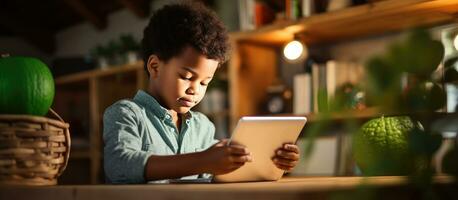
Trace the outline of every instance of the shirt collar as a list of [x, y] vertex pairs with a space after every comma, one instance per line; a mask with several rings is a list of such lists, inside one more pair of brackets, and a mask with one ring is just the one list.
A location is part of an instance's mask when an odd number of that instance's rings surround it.
[[[168, 110], [161, 105], [160, 104], [155, 98], [146, 92], [142, 90], [139, 90], [136, 94], [133, 99], [137, 102], [144, 106], [145, 108], [149, 110], [161, 119], [163, 120], [166, 119], [170, 119], [171, 121], [171, 115]], [[186, 113], [184, 115], [187, 124], [190, 120], [193, 116], [192, 111], [190, 111]]]

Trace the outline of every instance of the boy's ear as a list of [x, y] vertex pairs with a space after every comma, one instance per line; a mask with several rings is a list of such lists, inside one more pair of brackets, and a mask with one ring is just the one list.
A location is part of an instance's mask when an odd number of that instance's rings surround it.
[[153, 76], [154, 78], [158, 76], [159, 66], [160, 61], [158, 56], [157, 56], [153, 54], [149, 56], [147, 66], [148, 72], [152, 78]]

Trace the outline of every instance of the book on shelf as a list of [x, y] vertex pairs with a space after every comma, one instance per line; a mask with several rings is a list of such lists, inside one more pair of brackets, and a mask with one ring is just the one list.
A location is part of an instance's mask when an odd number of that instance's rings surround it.
[[343, 9], [352, 5], [352, 0], [330, 0], [328, 3], [327, 10], [328, 12], [338, 10]]
[[275, 20], [275, 13], [273, 9], [269, 7], [266, 3], [258, 1], [256, 1], [254, 5], [254, 20], [255, 28], [258, 28], [266, 24], [268, 24]]
[[302, 11], [301, 7], [302, 1], [300, 0], [285, 0], [285, 18], [289, 20], [296, 20], [300, 18], [302, 16], [301, 11]]
[[296, 114], [307, 114], [311, 112], [312, 110], [312, 77], [310, 73], [302, 73], [294, 76], [293, 85], [293, 113]]
[[[312, 64], [311, 76], [310, 81], [305, 76], [300, 74], [295, 77], [295, 94], [296, 95], [295, 100], [295, 114], [301, 113], [306, 114], [307, 112], [306, 108], [310, 105], [310, 112], [311, 111], [317, 113], [327, 111], [329, 104], [334, 98], [338, 90], [342, 90], [342, 86], [345, 84], [359, 85], [365, 76], [364, 66], [358, 63], [342, 61], [330, 60], [323, 64], [317, 63]], [[311, 83], [311, 87], [299, 89], [302, 86], [308, 81]], [[311, 95], [310, 101], [303, 95]], [[309, 105], [299, 105], [301, 101], [309, 104]], [[311, 89], [311, 93], [306, 93], [307, 89]]]
[[301, 5], [302, 3], [301, 7], [302, 11], [302, 17], [308, 17], [314, 14], [315, 10], [315, 5], [314, 0], [302, 0]]
[[240, 30], [243, 31], [251, 30], [255, 29], [255, 24], [254, 20], [255, 20], [254, 16], [255, 6], [255, 0], [238, 0], [239, 10], [239, 16]]
[[324, 111], [328, 110], [327, 109], [327, 99], [326, 71], [326, 65], [324, 64], [320, 64], [316, 63], [312, 65], [312, 83], [313, 101], [312, 99], [313, 105], [313, 112], [316, 113]]
[[240, 30], [243, 31], [253, 30], [262, 26], [270, 23], [275, 20], [275, 11], [266, 3], [261, 1], [253, 0], [238, 0], [239, 10], [239, 18]]

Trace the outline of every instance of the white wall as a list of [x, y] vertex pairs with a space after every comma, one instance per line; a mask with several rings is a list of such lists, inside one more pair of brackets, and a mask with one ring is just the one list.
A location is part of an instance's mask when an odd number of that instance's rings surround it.
[[142, 36], [143, 29], [149, 21], [146, 19], [140, 19], [131, 12], [125, 9], [110, 15], [107, 19], [107, 28], [103, 30], [98, 30], [91, 24], [87, 22], [69, 28], [59, 32], [56, 34], [57, 46], [55, 56], [60, 57], [80, 55], [85, 55], [93, 48], [97, 45], [105, 45], [111, 40], [115, 40], [119, 39], [120, 35], [128, 33], [132, 34], [136, 39], [140, 39]]
[[[126, 9], [122, 9], [122, 10], [115, 12], [108, 16], [106, 29], [102, 30], [98, 30], [91, 24], [87, 22], [68, 28], [57, 33], [56, 37], [57, 41], [57, 49], [55, 56], [61, 57], [70, 56], [77, 56], [89, 54], [90, 49], [99, 44], [105, 45], [111, 40], [118, 40], [121, 34], [129, 33], [133, 35], [139, 42], [143, 36], [143, 31], [149, 21], [149, 17], [141, 19], [136, 16], [130, 11]], [[237, 13], [237, 5], [233, 2], [225, 0], [217, 0], [215, 5], [218, 13], [220, 13], [222, 19], [227, 25], [229, 30], [233, 30], [237, 28], [238, 24], [238, 14], [234, 20], [234, 13]], [[175, 2], [175, 0], [156, 0], [151, 2], [150, 9], [152, 11], [156, 10], [166, 4]]]
[[[141, 40], [143, 34], [143, 30], [149, 21], [149, 17], [141, 19], [135, 15], [130, 11], [126, 9], [122, 9], [109, 15], [107, 18], [107, 27], [103, 30], [96, 29], [95, 26], [88, 22], [83, 23], [66, 29], [61, 31], [56, 34], [57, 44], [57, 49], [55, 56], [59, 57], [84, 55], [88, 54], [91, 48], [93, 48], [99, 44], [105, 45], [111, 40], [117, 40], [123, 34], [129, 33], [133, 35], [137, 40]], [[151, 11], [153, 11], [172, 1], [160, 0], [156, 0], [151, 2]]]
[[337, 60], [352, 61], [359, 62], [363, 63], [366, 60], [376, 55], [382, 55], [386, 50], [389, 45], [395, 41], [400, 39], [402, 36], [402, 34], [394, 34], [392, 35], [386, 35], [377, 37], [373, 37], [344, 42], [336, 45], [330, 49], [331, 57]]

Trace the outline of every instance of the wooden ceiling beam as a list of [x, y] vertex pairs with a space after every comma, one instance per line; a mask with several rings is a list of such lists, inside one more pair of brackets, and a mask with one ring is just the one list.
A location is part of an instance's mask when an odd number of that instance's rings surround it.
[[145, 18], [148, 16], [149, 12], [149, 6], [147, 1], [143, 0], [120, 0], [121, 4], [132, 12], [140, 18]]
[[26, 21], [22, 20], [21, 21], [19, 17], [15, 17], [13, 13], [8, 13], [3, 10], [0, 13], [0, 26], [10, 31], [14, 34], [22, 38], [27, 42], [31, 44], [46, 53], [51, 54], [55, 52], [56, 46], [55, 34], [52, 31], [44, 29], [36, 25]]
[[97, 28], [101, 30], [107, 27], [107, 21], [105, 17], [101, 17], [92, 11], [80, 0], [65, 0], [66, 4], [68, 5], [80, 15], [84, 18], [90, 22]]

